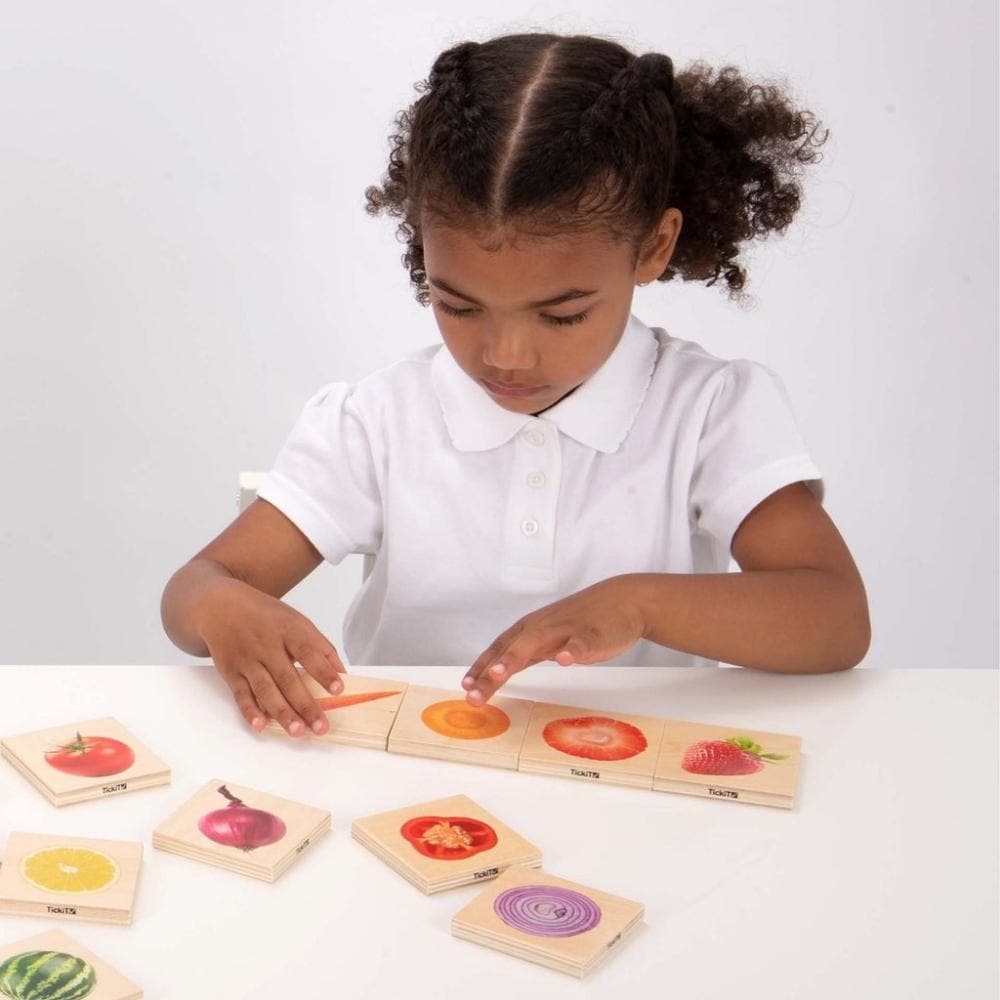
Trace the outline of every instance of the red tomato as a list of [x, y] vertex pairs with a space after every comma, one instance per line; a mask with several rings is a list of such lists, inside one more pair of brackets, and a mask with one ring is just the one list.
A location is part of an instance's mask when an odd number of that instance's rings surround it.
[[401, 828], [400, 833], [421, 854], [439, 860], [460, 860], [490, 849], [498, 843], [498, 836], [491, 826], [481, 821], [464, 817], [421, 816], [410, 819]]
[[134, 752], [126, 743], [109, 737], [99, 736], [83, 737], [78, 733], [75, 741], [45, 753], [45, 759], [52, 767], [69, 774], [91, 777], [114, 775], [126, 770], [133, 764], [135, 759]]

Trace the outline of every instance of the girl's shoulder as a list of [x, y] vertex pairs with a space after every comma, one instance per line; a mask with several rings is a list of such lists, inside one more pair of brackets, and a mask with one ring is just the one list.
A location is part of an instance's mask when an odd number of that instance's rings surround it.
[[355, 380], [334, 380], [326, 382], [314, 394], [307, 405], [322, 405], [326, 403], [338, 405], [349, 400], [354, 406], [370, 406], [388, 401], [404, 405], [414, 393], [423, 394], [430, 383], [432, 363], [444, 345], [436, 344], [418, 349]]
[[699, 343], [672, 335], [664, 327], [650, 326], [649, 331], [656, 338], [658, 345], [657, 373], [667, 373], [680, 377], [701, 377], [705, 378], [723, 376], [730, 371], [748, 366], [763, 367], [757, 362], [744, 358], [726, 358], [716, 355]]
[[659, 382], [665, 391], [674, 391], [681, 386], [698, 386], [716, 390], [737, 384], [753, 381], [780, 382], [780, 376], [765, 364], [746, 358], [725, 358], [714, 354], [699, 343], [674, 336], [662, 327], [652, 326], [647, 328], [657, 341], [657, 359], [654, 367], [653, 382]]
[[746, 358], [727, 359], [716, 355], [697, 342], [674, 336], [661, 327], [647, 327], [658, 347], [644, 407], [646, 422], [659, 427], [666, 421], [677, 421], [680, 425], [703, 430], [711, 422], [730, 416], [742, 419], [765, 419], [766, 415], [792, 410], [786, 386], [780, 376], [765, 364]]

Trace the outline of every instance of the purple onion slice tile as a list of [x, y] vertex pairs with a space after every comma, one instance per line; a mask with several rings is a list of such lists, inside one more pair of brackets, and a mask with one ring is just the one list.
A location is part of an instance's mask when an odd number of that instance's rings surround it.
[[597, 925], [601, 918], [601, 911], [598, 905], [588, 897], [575, 891], [543, 884], [533, 884], [513, 888], [500, 893], [494, 901], [494, 910], [498, 917], [510, 927], [529, 934], [546, 937], [570, 937], [586, 932]]

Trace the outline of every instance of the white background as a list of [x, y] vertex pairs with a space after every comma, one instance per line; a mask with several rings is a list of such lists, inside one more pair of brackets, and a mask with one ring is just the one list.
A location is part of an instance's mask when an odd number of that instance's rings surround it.
[[[787, 234], [756, 246], [749, 262], [754, 309], [740, 310], [717, 287], [656, 285], [637, 294], [636, 315], [722, 355], [760, 359], [783, 375], [810, 446], [827, 479], [828, 507], [855, 553], [868, 587], [875, 629], [869, 666], [993, 667], [997, 661], [996, 5], [988, 0], [958, 3], [622, 2], [587, 0], [488, 7], [460, 0], [339, 7], [327, 2], [2, 2], [0, 6], [0, 662], [143, 663], [178, 659], [159, 627], [158, 601], [167, 576], [233, 517], [238, 471], [267, 468], [306, 398], [326, 380], [356, 378], [438, 338], [432, 316], [415, 303], [389, 219], [370, 219], [363, 210], [363, 189], [383, 176], [391, 124], [440, 50], [460, 40], [535, 29], [612, 35], [636, 51], [666, 51], [680, 68], [697, 58], [782, 82], [832, 130], [822, 163], [807, 170], [804, 208]], [[324, 567], [301, 588], [296, 601], [336, 640], [351, 580]]]

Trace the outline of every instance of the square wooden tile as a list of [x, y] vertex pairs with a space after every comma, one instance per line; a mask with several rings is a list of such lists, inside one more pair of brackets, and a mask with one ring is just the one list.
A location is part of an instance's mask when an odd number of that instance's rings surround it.
[[452, 918], [452, 933], [456, 936], [581, 978], [591, 972], [615, 950], [624, 939], [641, 925], [644, 913], [642, 904], [538, 871], [517, 867], [508, 869]]
[[111, 716], [67, 724], [4, 738], [0, 743], [0, 754], [56, 806], [170, 783], [170, 769], [137, 736]]
[[[317, 741], [362, 746], [385, 750], [389, 733], [408, 684], [401, 682], [360, 676], [352, 673], [343, 674], [344, 691], [341, 695], [332, 696], [310, 675], [300, 670], [300, 675], [309, 693], [317, 699], [330, 725], [328, 733], [320, 736], [307, 731], [306, 737]], [[280, 723], [270, 719], [264, 731], [289, 738]]]
[[331, 816], [328, 811], [218, 779], [212, 779], [153, 831], [153, 848], [272, 882], [304, 854], [330, 828]]
[[541, 851], [492, 814], [465, 795], [457, 795], [357, 819], [352, 825], [351, 835], [426, 894], [491, 879], [513, 865], [540, 866]]
[[8, 838], [0, 868], [0, 912], [18, 915], [130, 925], [143, 849], [141, 843], [125, 841], [12, 832]]
[[[62, 930], [53, 930], [9, 943], [0, 944], [0, 996], [13, 998], [30, 997], [44, 1000], [48, 997], [64, 997], [70, 1000], [142, 1000], [144, 994], [140, 987]], [[47, 982], [50, 986], [46, 992], [40, 985]]]
[[535, 703], [521, 750], [518, 768], [522, 771], [634, 786], [652, 789], [654, 767], [663, 731], [663, 719], [543, 703]]
[[666, 720], [663, 737], [654, 775], [654, 790], [700, 795], [728, 801], [736, 801], [789, 808], [793, 808], [801, 750], [801, 737], [740, 728], [671, 720]]
[[406, 692], [388, 739], [389, 752], [451, 760], [516, 770], [519, 753], [533, 703], [527, 700], [502, 697], [495, 697], [484, 707], [469, 706], [461, 692], [410, 685]]

